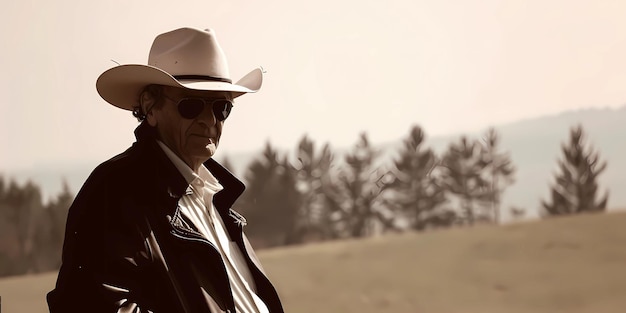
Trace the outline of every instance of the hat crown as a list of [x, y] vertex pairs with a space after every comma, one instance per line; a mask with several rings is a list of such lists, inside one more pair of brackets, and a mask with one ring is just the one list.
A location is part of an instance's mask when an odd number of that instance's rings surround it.
[[219, 79], [230, 80], [230, 76], [226, 57], [217, 40], [215, 32], [210, 29], [200, 30], [192, 28], [181, 28], [157, 36], [154, 41], [150, 50], [148, 60], [148, 64], [163, 70], [173, 76], [207, 76]]

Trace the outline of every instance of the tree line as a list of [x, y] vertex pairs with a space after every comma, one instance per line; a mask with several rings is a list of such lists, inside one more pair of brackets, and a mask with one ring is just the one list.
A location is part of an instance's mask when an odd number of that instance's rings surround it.
[[[244, 228], [256, 248], [264, 248], [346, 238], [360, 238], [388, 232], [414, 231], [501, 222], [501, 197], [506, 188], [513, 184], [516, 170], [508, 152], [501, 149], [499, 135], [494, 128], [487, 130], [479, 140], [460, 135], [440, 156], [425, 144], [425, 134], [420, 126], [412, 126], [402, 142], [402, 146], [391, 159], [381, 157], [382, 151], [372, 146], [366, 133], [361, 133], [355, 145], [346, 153], [339, 157], [328, 144], [319, 146], [305, 134], [292, 152], [280, 152], [267, 141], [264, 149], [248, 166], [243, 176], [247, 189], [234, 206], [249, 222]], [[55, 270], [59, 268], [67, 212], [74, 197], [65, 182], [59, 195], [44, 203], [40, 188], [31, 180], [21, 185], [0, 175], [0, 277]], [[569, 141], [562, 144], [562, 156], [559, 160], [549, 199], [541, 201], [543, 217], [604, 211], [608, 200], [608, 190], [600, 197], [597, 178], [608, 166], [587, 143], [582, 125], [571, 128]], [[524, 208], [509, 208], [514, 216], [523, 215]], [[226, 158], [221, 161], [226, 167], [232, 169], [230, 160]]]
[[0, 276], [18, 275], [23, 274], [49, 271], [59, 269], [61, 262], [61, 253], [67, 214], [69, 208], [74, 198], [67, 184], [63, 183], [62, 191], [55, 197], [44, 204], [40, 187], [30, 180], [21, 186], [13, 180], [8, 181], [0, 176]]
[[[293, 152], [280, 152], [267, 142], [263, 151], [248, 167], [244, 177], [248, 188], [234, 207], [250, 220], [247, 232], [256, 247], [270, 247], [343, 238], [359, 238], [387, 232], [416, 231], [457, 226], [470, 226], [480, 223], [501, 223], [501, 197], [506, 188], [513, 184], [516, 170], [508, 152], [501, 149], [499, 134], [491, 127], [477, 140], [462, 135], [439, 156], [425, 144], [425, 134], [420, 126], [412, 126], [402, 142], [402, 146], [391, 159], [381, 157], [381, 151], [371, 145], [366, 133], [362, 133], [350, 151], [338, 159], [328, 144], [318, 146], [305, 134]], [[605, 169], [607, 164], [599, 160], [599, 154], [587, 144], [583, 128], [579, 125], [570, 129], [570, 140], [562, 144], [562, 157], [558, 162], [559, 171], [554, 174], [554, 183], [550, 186], [552, 198], [541, 201], [542, 215], [549, 216], [606, 210], [608, 191], [600, 199], [597, 178]], [[508, 208], [514, 218], [524, 214], [525, 208]]]

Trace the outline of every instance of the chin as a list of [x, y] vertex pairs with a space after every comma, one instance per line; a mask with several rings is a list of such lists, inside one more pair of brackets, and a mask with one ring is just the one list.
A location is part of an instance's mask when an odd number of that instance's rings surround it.
[[207, 159], [208, 161], [208, 159], [213, 157], [215, 153], [215, 150], [206, 150], [208, 151], [204, 151], [200, 156]]
[[205, 154], [209, 156], [207, 157], [212, 157], [215, 153], [217, 149], [217, 146], [213, 144], [211, 144], [206, 147], [205, 148]]

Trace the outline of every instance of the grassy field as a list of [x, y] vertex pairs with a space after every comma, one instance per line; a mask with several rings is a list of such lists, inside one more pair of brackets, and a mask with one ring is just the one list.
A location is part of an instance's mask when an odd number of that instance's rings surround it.
[[[359, 313], [380, 312], [483, 313], [546, 312], [626, 312], [626, 213], [612, 213], [599, 215], [585, 215], [501, 226], [485, 226], [438, 231], [428, 233], [392, 235], [361, 240], [335, 242], [261, 251], [260, 255], [266, 268], [281, 294], [287, 313], [325, 312]], [[54, 284], [56, 273], [33, 276], [0, 279], [3, 313], [24, 312], [32, 313], [47, 312], [44, 295]]]

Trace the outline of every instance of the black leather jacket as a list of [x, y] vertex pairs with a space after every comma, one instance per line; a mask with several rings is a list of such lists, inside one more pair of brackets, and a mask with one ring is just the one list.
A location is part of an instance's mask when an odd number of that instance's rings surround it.
[[[177, 203], [189, 185], [155, 141], [154, 129], [144, 122], [135, 131], [137, 140], [128, 150], [98, 166], [84, 184], [70, 208], [67, 220], [62, 263], [55, 289], [46, 295], [50, 312], [149, 312], [160, 313], [187, 312], [210, 312], [201, 290], [205, 290], [225, 312], [236, 312], [226, 271], [221, 256], [214, 246], [191, 228], [179, 212]], [[245, 189], [244, 184], [211, 158], [204, 164], [225, 188], [214, 196], [214, 204], [222, 218], [231, 238], [241, 249], [253, 276], [259, 297], [265, 302], [270, 312], [284, 312], [278, 294], [266, 276], [242, 230], [246, 220], [230, 208]]]

